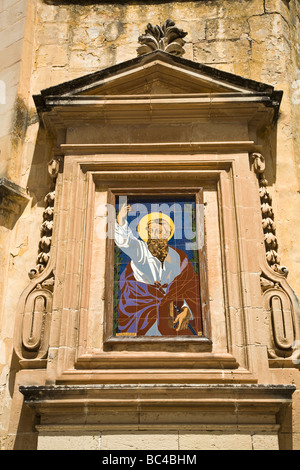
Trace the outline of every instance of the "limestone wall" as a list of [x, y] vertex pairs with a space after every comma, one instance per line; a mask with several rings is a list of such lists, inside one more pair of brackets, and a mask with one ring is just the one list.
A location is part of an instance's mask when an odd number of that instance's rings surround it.
[[[16, 364], [12, 355], [13, 329], [18, 298], [28, 282], [27, 272], [35, 265], [43, 207], [43, 199], [48, 190], [48, 184], [46, 164], [50, 158], [51, 144], [49, 137], [39, 125], [32, 97], [45, 88], [136, 57], [139, 35], [144, 32], [147, 23], [161, 24], [168, 18], [172, 18], [178, 26], [188, 32], [185, 57], [244, 77], [267, 83], [284, 92], [277, 132], [277, 144], [261, 136], [267, 161], [267, 176], [272, 194], [281, 261], [290, 271], [288, 280], [300, 298], [300, 246], [299, 241], [300, 187], [300, 3], [296, 0], [219, 0], [160, 2], [97, 2], [87, 5], [79, 0], [70, 4], [56, 0], [1, 0], [0, 5], [0, 77], [6, 88], [5, 103], [0, 105], [0, 176], [6, 176], [29, 191], [30, 201], [18, 221], [12, 225], [4, 224], [0, 232], [0, 247], [2, 252], [0, 263], [0, 436], [5, 435], [8, 427], [13, 376]], [[283, 381], [278, 373], [274, 374], [274, 382]], [[300, 447], [300, 431], [294, 438]], [[9, 374], [10, 365], [13, 372]]]
[[[38, 0], [37, 5], [33, 57], [33, 67], [30, 92], [35, 95], [42, 89], [135, 57], [138, 44], [138, 36], [143, 33], [147, 23], [161, 24], [168, 18], [172, 18], [178, 26], [188, 32], [185, 58], [209, 65], [241, 76], [270, 84], [285, 92], [278, 124], [277, 147], [262, 138], [266, 155], [269, 159], [267, 176], [272, 192], [281, 260], [290, 270], [289, 281], [300, 297], [299, 271], [300, 249], [297, 240], [300, 227], [296, 215], [300, 210], [299, 180], [300, 176], [300, 141], [299, 118], [300, 82], [299, 23], [300, 6], [298, 1], [272, 0], [223, 0], [192, 2], [187, 1], [169, 2], [143, 2], [139, 5], [135, 2], [97, 2], [93, 5], [80, 5], [80, 1], [67, 5], [58, 1], [48, 3]], [[30, 142], [34, 139], [34, 134], [29, 137]]]
[[[12, 159], [11, 145], [14, 123], [16, 123], [15, 104], [17, 96], [21, 66], [21, 61], [26, 18], [27, 0], [5, 0], [0, 3], [0, 118], [0, 177], [8, 176], [9, 168], [17, 164], [17, 157]], [[0, 232], [0, 268], [1, 272], [0, 277], [0, 387], [0, 437], [7, 428], [8, 419], [9, 403], [6, 397], [6, 387], [9, 375], [9, 366], [11, 358], [12, 348], [12, 336], [13, 330], [8, 325], [13, 322], [14, 314], [2, 316], [2, 308], [4, 301], [9, 260], [8, 248], [10, 241], [10, 230], [1, 223]]]
[[14, 118], [14, 107], [18, 88], [25, 26], [26, 16], [26, 0], [8, 0], [1, 3], [0, 18], [0, 39], [1, 45], [0, 58], [1, 94], [0, 117], [1, 121], [0, 136], [1, 154], [0, 173], [2, 177], [7, 174], [9, 163], [9, 139], [8, 137], [12, 129]]

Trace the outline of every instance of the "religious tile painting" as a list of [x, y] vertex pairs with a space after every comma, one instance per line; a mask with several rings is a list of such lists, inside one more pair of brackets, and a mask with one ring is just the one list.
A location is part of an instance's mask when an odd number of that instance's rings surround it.
[[154, 337], [169, 336], [202, 336], [202, 330], [199, 267], [199, 253], [196, 232], [196, 201], [194, 196], [150, 198], [139, 196], [130, 197], [116, 196], [116, 207], [114, 261], [114, 321], [113, 332], [114, 336], [150, 336]]

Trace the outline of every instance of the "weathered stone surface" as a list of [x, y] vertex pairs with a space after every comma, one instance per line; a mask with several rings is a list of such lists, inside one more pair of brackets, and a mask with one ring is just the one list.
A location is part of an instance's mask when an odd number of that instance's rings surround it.
[[100, 450], [100, 445], [101, 439], [99, 434], [85, 433], [84, 435], [81, 431], [75, 432], [61, 432], [63, 433], [58, 432], [48, 433], [41, 433], [39, 437], [38, 447], [37, 450], [90, 450]]
[[[267, 166], [267, 177], [273, 198], [272, 205], [275, 216], [280, 262], [289, 268], [289, 283], [300, 298], [299, 262], [300, 202], [299, 192], [300, 172], [300, 5], [297, 0], [226, 0], [139, 2], [68, 2], [36, 0], [6, 0], [0, 3], [0, 79], [4, 84], [5, 96], [0, 96], [0, 177], [5, 177], [29, 191], [30, 202], [20, 218], [8, 226], [4, 224], [0, 229], [0, 404], [0, 440], [2, 448], [13, 448], [19, 414], [12, 412], [13, 430], [8, 434], [12, 384], [14, 379], [13, 333], [18, 300], [28, 281], [27, 272], [35, 264], [43, 209], [43, 200], [49, 189], [46, 165], [51, 158], [53, 137], [39, 125], [32, 97], [43, 89], [135, 58], [139, 35], [143, 33], [147, 23], [161, 24], [169, 17], [188, 34], [185, 38], [185, 58], [254, 80], [267, 83], [284, 92], [277, 127], [277, 140], [269, 138], [268, 128], [259, 137], [259, 143], [264, 147]], [[222, 308], [226, 293], [221, 288], [222, 257], [219, 249], [214, 251], [213, 246], [221, 236], [217, 213], [217, 195], [208, 189], [205, 196], [208, 203], [207, 214], [213, 213], [211, 227], [217, 227], [208, 246], [210, 259], [215, 261], [210, 266], [211, 290], [218, 281], [219, 288], [213, 291], [211, 302], [216, 313], [213, 322], [215, 326], [215, 351], [223, 350], [227, 342], [226, 329]], [[234, 439], [231, 435], [189, 434], [177, 435], [176, 446], [190, 448], [194, 446], [213, 448], [235, 447]], [[272, 434], [239, 435], [239, 444], [245, 448], [276, 448], [276, 437]], [[154, 127], [141, 127], [137, 126], [128, 131], [121, 127], [110, 130], [116, 139], [120, 137], [125, 141], [135, 138], [145, 142], [158, 132]], [[81, 441], [74, 433], [67, 441], [59, 437], [53, 447], [82, 445], [91, 448], [99, 448], [100, 434], [85, 436]], [[169, 448], [175, 437], [167, 432], [164, 440], [154, 433], [150, 440], [146, 436], [138, 435], [134, 448], [156, 446]], [[296, 369], [289, 376], [283, 368], [276, 371], [263, 370], [258, 366], [260, 377], [270, 373], [275, 383], [296, 383], [299, 390], [299, 373]], [[294, 400], [294, 447], [300, 449], [299, 394], [297, 390]], [[92, 345], [96, 344], [100, 333], [97, 321], [102, 318], [102, 306], [99, 314], [95, 299], [92, 307], [97, 314], [95, 324], [89, 333]], [[177, 133], [178, 139], [185, 135], [202, 138], [204, 133], [195, 125], [192, 132], [188, 127]], [[127, 448], [132, 435], [115, 434], [120, 448]], [[102, 434], [102, 448], [112, 448], [113, 434]], [[262, 313], [255, 310], [253, 325], [260, 324]], [[164, 134], [169, 138], [175, 135], [173, 126], [167, 126]], [[240, 331], [240, 341], [236, 348], [243, 349], [243, 331]], [[249, 265], [253, 262], [250, 249], [247, 254]], [[223, 124], [219, 124], [219, 134], [224, 137]], [[91, 142], [97, 134], [89, 129]], [[231, 307], [235, 319], [241, 314]], [[229, 268], [232, 272], [235, 266], [232, 259]], [[254, 287], [258, 272], [252, 275]], [[102, 279], [96, 284], [100, 289], [103, 283]], [[102, 250], [95, 258], [102, 258]], [[99, 272], [103, 278], [103, 269], [99, 267]], [[262, 341], [260, 348], [264, 351], [265, 345]], [[213, 135], [213, 130], [207, 130], [208, 135]], [[240, 133], [237, 127], [232, 134]], [[233, 216], [228, 207], [228, 217]]]

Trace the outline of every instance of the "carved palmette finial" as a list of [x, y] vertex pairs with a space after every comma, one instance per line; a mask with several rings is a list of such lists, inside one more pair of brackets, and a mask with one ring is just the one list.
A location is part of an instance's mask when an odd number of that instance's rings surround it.
[[148, 23], [144, 34], [143, 34], [137, 39], [141, 45], [137, 48], [138, 55], [143, 55], [156, 50], [161, 50], [174, 55], [178, 56], [182, 56], [185, 52], [183, 47], [186, 42], [182, 39], [188, 34], [181, 29], [176, 26], [173, 20], [169, 19], [164, 22], [162, 27], [158, 25], [154, 26], [150, 23]]

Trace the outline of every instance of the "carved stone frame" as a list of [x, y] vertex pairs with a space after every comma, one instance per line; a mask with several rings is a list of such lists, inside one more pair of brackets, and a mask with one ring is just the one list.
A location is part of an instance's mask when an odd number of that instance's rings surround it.
[[[26, 367], [46, 367], [46, 383], [183, 383], [221, 381], [255, 382], [260, 371], [269, 366], [267, 351], [270, 337], [265, 321], [264, 302], [260, 281], [262, 272], [267, 274], [266, 258], [257, 178], [251, 167], [249, 153], [260, 151], [257, 133], [276, 118], [282, 94], [267, 85], [247, 81], [158, 51], [106, 70], [48, 89], [35, 99], [42, 121], [57, 140], [57, 150], [64, 159], [64, 169], [57, 179], [50, 261], [43, 272], [35, 277], [20, 302], [15, 349]], [[98, 248], [93, 237], [95, 201], [101, 185], [107, 186], [101, 197], [107, 202], [107, 188], [155, 187], [157, 183], [170, 189], [178, 186], [197, 189], [209, 183], [215, 187], [221, 272], [218, 281], [223, 287], [221, 307], [211, 314], [212, 329], [207, 328], [207, 341], [176, 341], [177, 351], [172, 350], [172, 343], [155, 341], [149, 348], [149, 342], [109, 340], [110, 332], [106, 328], [109, 306], [99, 308], [99, 299], [108, 302], [106, 246]], [[55, 278], [50, 328], [47, 334], [48, 353], [40, 357], [37, 350], [35, 360], [22, 357], [22, 326], [26, 296], [44, 283], [53, 274]], [[170, 94], [144, 94], [145, 81], [150, 78], [160, 77], [164, 88], [172, 76]], [[150, 126], [152, 134], [136, 136], [134, 131], [142, 122], [144, 130]], [[224, 327], [216, 342], [216, 322], [222, 317]], [[286, 283], [281, 274], [274, 275], [286, 290]], [[208, 259], [208, 286], [210, 281], [210, 263]], [[137, 95], [136, 87], [143, 93]]]
[[[257, 351], [254, 347], [258, 318], [268, 315], [269, 326], [260, 332], [260, 338], [269, 354], [269, 367], [291, 366], [291, 353], [287, 354], [277, 349], [274, 357], [272, 339], [279, 344], [282, 324], [275, 328], [268, 302], [268, 298], [291, 296], [291, 291], [283, 274], [275, 272], [267, 265], [259, 205], [258, 185], [255, 173], [251, 172], [248, 153], [237, 151], [215, 154], [200, 151], [192, 155], [168, 154], [153, 154], [150, 147], [147, 157], [130, 154], [103, 154], [83, 155], [70, 153], [65, 145], [66, 153], [63, 172], [58, 177], [54, 216], [55, 220], [50, 261], [45, 270], [34, 279], [21, 297], [15, 339], [16, 351], [24, 368], [46, 368], [47, 383], [98, 382], [127, 382], [138, 381], [171, 382], [180, 381], [183, 373], [185, 381], [222, 380], [256, 382], [254, 373]], [[215, 333], [210, 331], [210, 317], [207, 318], [205, 338], [191, 340], [185, 338], [178, 340], [174, 351], [175, 340], [134, 341], [110, 338], [110, 309], [107, 303], [110, 290], [109, 271], [112, 267], [99, 256], [102, 274], [96, 284], [91, 263], [95, 256], [93, 229], [96, 193], [103, 188], [107, 193], [105, 201], [116, 192], [146, 192], [149, 187], [154, 195], [163, 184], [165, 192], [180, 191], [197, 192], [200, 187], [214, 187], [217, 194], [224, 293], [224, 308], [227, 348], [217, 353], [211, 348]], [[46, 310], [43, 344], [33, 345], [37, 352], [27, 355], [22, 348], [26, 347], [26, 315], [36, 315], [25, 306], [40, 295], [51, 300]], [[104, 283], [102, 295], [106, 301], [104, 317], [97, 310], [98, 294], [92, 298], [90, 293]], [[269, 284], [261, 293], [260, 283], [263, 275]], [[55, 272], [55, 287], [47, 285]], [[103, 253], [112, 253], [108, 242], [103, 249]], [[299, 335], [296, 317], [295, 319], [295, 338]], [[297, 313], [285, 311], [282, 320], [288, 315]], [[247, 182], [247, 192], [243, 191]]]
[[[138, 343], [147, 344], [148, 350], [152, 350], [154, 343], [164, 344], [165, 348], [170, 343], [174, 349], [174, 343], [178, 344], [178, 350], [182, 349], [182, 344], [197, 344], [200, 350], [211, 350], [211, 327], [209, 309], [209, 301], [207, 281], [206, 252], [204, 239], [204, 246], [198, 249], [201, 305], [201, 312], [203, 327], [203, 331], [201, 337], [186, 337], [182, 336], [174, 337], [121, 337], [112, 337], [112, 315], [109, 313], [111, 309], [113, 291], [111, 287], [113, 283], [113, 260], [112, 256], [114, 247], [114, 243], [112, 239], [108, 239], [107, 242], [106, 267], [107, 267], [105, 276], [106, 282], [106, 304], [107, 320], [104, 324], [104, 348], [108, 350], [113, 348], [116, 349], [121, 345], [127, 349], [135, 348]], [[108, 204], [115, 206], [115, 197], [119, 195], [138, 196], [150, 196], [159, 198], [165, 196], [193, 196], [197, 205], [197, 215], [196, 219], [198, 239], [200, 236], [200, 226], [204, 230], [205, 225], [204, 216], [203, 193], [203, 188], [192, 187], [188, 188], [183, 186], [179, 181], [175, 180], [172, 187], [162, 186], [160, 181], [159, 184], [150, 183], [148, 187], [141, 187], [137, 189], [138, 183], [135, 179], [127, 181], [125, 186], [117, 188], [113, 187], [108, 190]]]
[[[238, 154], [220, 155], [216, 163], [214, 155], [200, 154], [183, 158], [179, 155], [150, 155], [142, 162], [134, 155], [95, 155], [91, 156], [67, 155], [65, 159], [62, 194], [57, 208], [58, 214], [56, 266], [56, 285], [54, 294], [52, 324], [47, 371], [47, 382], [97, 381], [180, 381], [183, 373], [186, 381], [221, 380], [255, 381], [252, 375], [253, 359], [247, 347], [247, 341], [251, 341], [252, 332], [247, 325], [251, 319], [251, 300], [242, 300], [237, 293], [252, 280], [240, 270], [240, 264], [247, 260], [236, 258], [236, 253], [245, 250], [238, 245], [245, 245], [244, 237], [239, 238], [239, 232], [244, 230], [241, 221], [241, 182], [237, 183], [239, 173], [236, 168], [248, 167], [248, 154]], [[173, 343], [154, 341], [149, 349], [149, 343], [114, 340], [109, 341], [109, 330], [101, 337], [102, 324], [107, 322], [108, 308], [103, 319], [95, 307], [95, 301], [90, 293], [106, 279], [106, 287], [102, 294], [105, 299], [109, 281], [103, 267], [110, 264], [102, 262], [103, 279], [96, 285], [91, 268], [91, 263], [95, 256], [95, 247], [92, 235], [96, 193], [99, 186], [119, 189], [121, 179], [124, 191], [131, 187], [130, 179], [145, 186], [144, 181], [149, 182], [149, 173], [154, 174], [150, 187], [169, 178], [167, 185], [169, 191], [180, 183], [181, 187], [196, 189], [206, 184], [214, 185], [218, 194], [221, 235], [220, 245], [222, 250], [227, 338], [226, 352], [211, 352], [211, 341], [202, 339], [196, 344], [184, 339], [176, 352]], [[210, 340], [209, 324], [207, 324], [207, 335]], [[256, 274], [257, 283], [259, 287], [259, 274]], [[252, 217], [256, 212], [251, 209]]]

